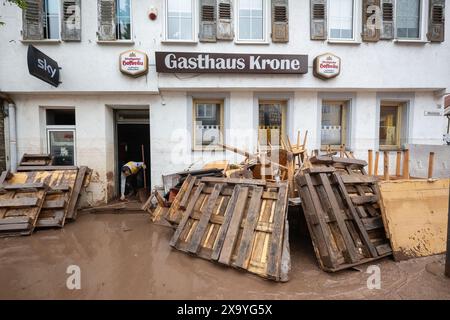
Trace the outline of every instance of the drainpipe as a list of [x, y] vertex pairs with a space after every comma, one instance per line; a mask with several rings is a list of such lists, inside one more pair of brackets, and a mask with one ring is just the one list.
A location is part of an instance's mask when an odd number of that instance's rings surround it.
[[16, 119], [16, 107], [14, 103], [9, 101], [8, 105], [9, 125], [9, 137], [10, 159], [10, 171], [14, 174], [17, 170], [17, 142]]

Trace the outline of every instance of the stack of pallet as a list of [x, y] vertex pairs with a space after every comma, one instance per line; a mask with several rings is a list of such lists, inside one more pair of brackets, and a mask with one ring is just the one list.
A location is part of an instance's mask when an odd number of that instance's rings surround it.
[[287, 216], [288, 188], [287, 182], [274, 183], [263, 180], [188, 176], [170, 207], [165, 212], [164, 217], [176, 230], [170, 242], [173, 248], [204, 259], [247, 271], [265, 278], [277, 281], [287, 281], [290, 263]]
[[[57, 227], [62, 228], [67, 220], [75, 220], [77, 215], [77, 205], [82, 187], [86, 187], [89, 182], [88, 175], [89, 171], [87, 167], [79, 167], [64, 168], [48, 165], [46, 161], [38, 162], [46, 156], [25, 155], [21, 162], [22, 170], [28, 169], [17, 173], [3, 172], [0, 177], [0, 236], [29, 235], [37, 228]], [[22, 165], [27, 162], [33, 162], [32, 166]]]
[[303, 208], [317, 258], [322, 269], [326, 271], [336, 271], [372, 261], [392, 254], [391, 247], [385, 233], [379, 202], [380, 198], [376, 177], [368, 176], [365, 171], [366, 162], [361, 160], [328, 156], [316, 156], [309, 159], [311, 166], [300, 173], [296, 178]]

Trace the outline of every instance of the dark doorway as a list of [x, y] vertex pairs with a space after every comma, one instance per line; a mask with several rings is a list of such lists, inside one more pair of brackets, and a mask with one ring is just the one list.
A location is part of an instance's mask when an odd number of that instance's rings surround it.
[[[119, 195], [120, 185], [120, 173], [123, 165], [130, 161], [140, 162], [144, 161], [146, 165], [146, 176], [147, 188], [150, 189], [150, 139], [149, 116], [149, 112], [146, 110], [116, 110], [116, 131], [117, 173], [116, 177], [117, 187], [116, 191]], [[142, 153], [142, 145], [144, 148], [144, 160]]]

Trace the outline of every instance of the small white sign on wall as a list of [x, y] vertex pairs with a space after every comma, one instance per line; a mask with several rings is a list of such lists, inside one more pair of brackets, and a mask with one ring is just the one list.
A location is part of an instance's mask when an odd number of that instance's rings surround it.
[[119, 58], [120, 67], [120, 71], [124, 74], [133, 77], [138, 77], [147, 74], [148, 70], [148, 58], [146, 53], [136, 50], [130, 50], [120, 54], [120, 60]]
[[341, 59], [337, 56], [331, 53], [327, 53], [322, 55], [317, 56], [314, 61], [314, 75], [319, 78], [326, 80], [336, 77], [340, 74], [341, 68]]

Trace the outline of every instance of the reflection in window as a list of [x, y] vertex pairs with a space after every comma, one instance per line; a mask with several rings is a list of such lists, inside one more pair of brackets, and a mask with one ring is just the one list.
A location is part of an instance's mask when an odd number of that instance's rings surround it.
[[131, 19], [130, 0], [116, 0], [117, 13], [116, 32], [116, 38], [119, 40], [131, 40]]
[[321, 146], [340, 146], [345, 144], [345, 134], [344, 130], [345, 126], [344, 111], [344, 105], [341, 103], [332, 103], [324, 102], [322, 108], [322, 117], [321, 140]]
[[44, 39], [60, 39], [59, 6], [59, 0], [46, 0], [43, 2], [44, 6], [43, 14], [44, 12], [44, 19], [43, 23], [44, 27]]
[[380, 121], [379, 138], [379, 142], [380, 146], [388, 146], [392, 147], [399, 146], [399, 138], [398, 134], [399, 130], [398, 125], [399, 127], [399, 106], [381, 106], [380, 113]]
[[285, 104], [283, 103], [259, 103], [259, 144], [262, 146], [272, 145], [273, 146], [279, 146], [281, 143], [281, 137], [284, 129], [283, 124], [283, 116]]
[[263, 12], [264, 0], [239, 0], [239, 40], [264, 40], [264, 23]]
[[55, 130], [48, 130], [49, 148], [50, 153], [53, 157], [53, 165], [75, 165], [74, 156], [74, 130], [63, 131]]
[[329, 12], [330, 38], [335, 39], [353, 39], [353, 9], [354, 7], [353, 0], [330, 0], [329, 3]]
[[209, 146], [216, 146], [224, 141], [222, 139], [223, 134], [222, 117], [222, 102], [201, 102], [199, 101], [194, 103], [194, 112], [195, 116], [194, 131], [194, 147], [201, 148]]
[[193, 40], [193, 23], [192, 0], [167, 0], [167, 39], [172, 40]]
[[396, 19], [397, 29], [397, 38], [405, 38], [416, 39], [420, 38], [420, 22], [421, 0], [397, 0], [397, 15]]

